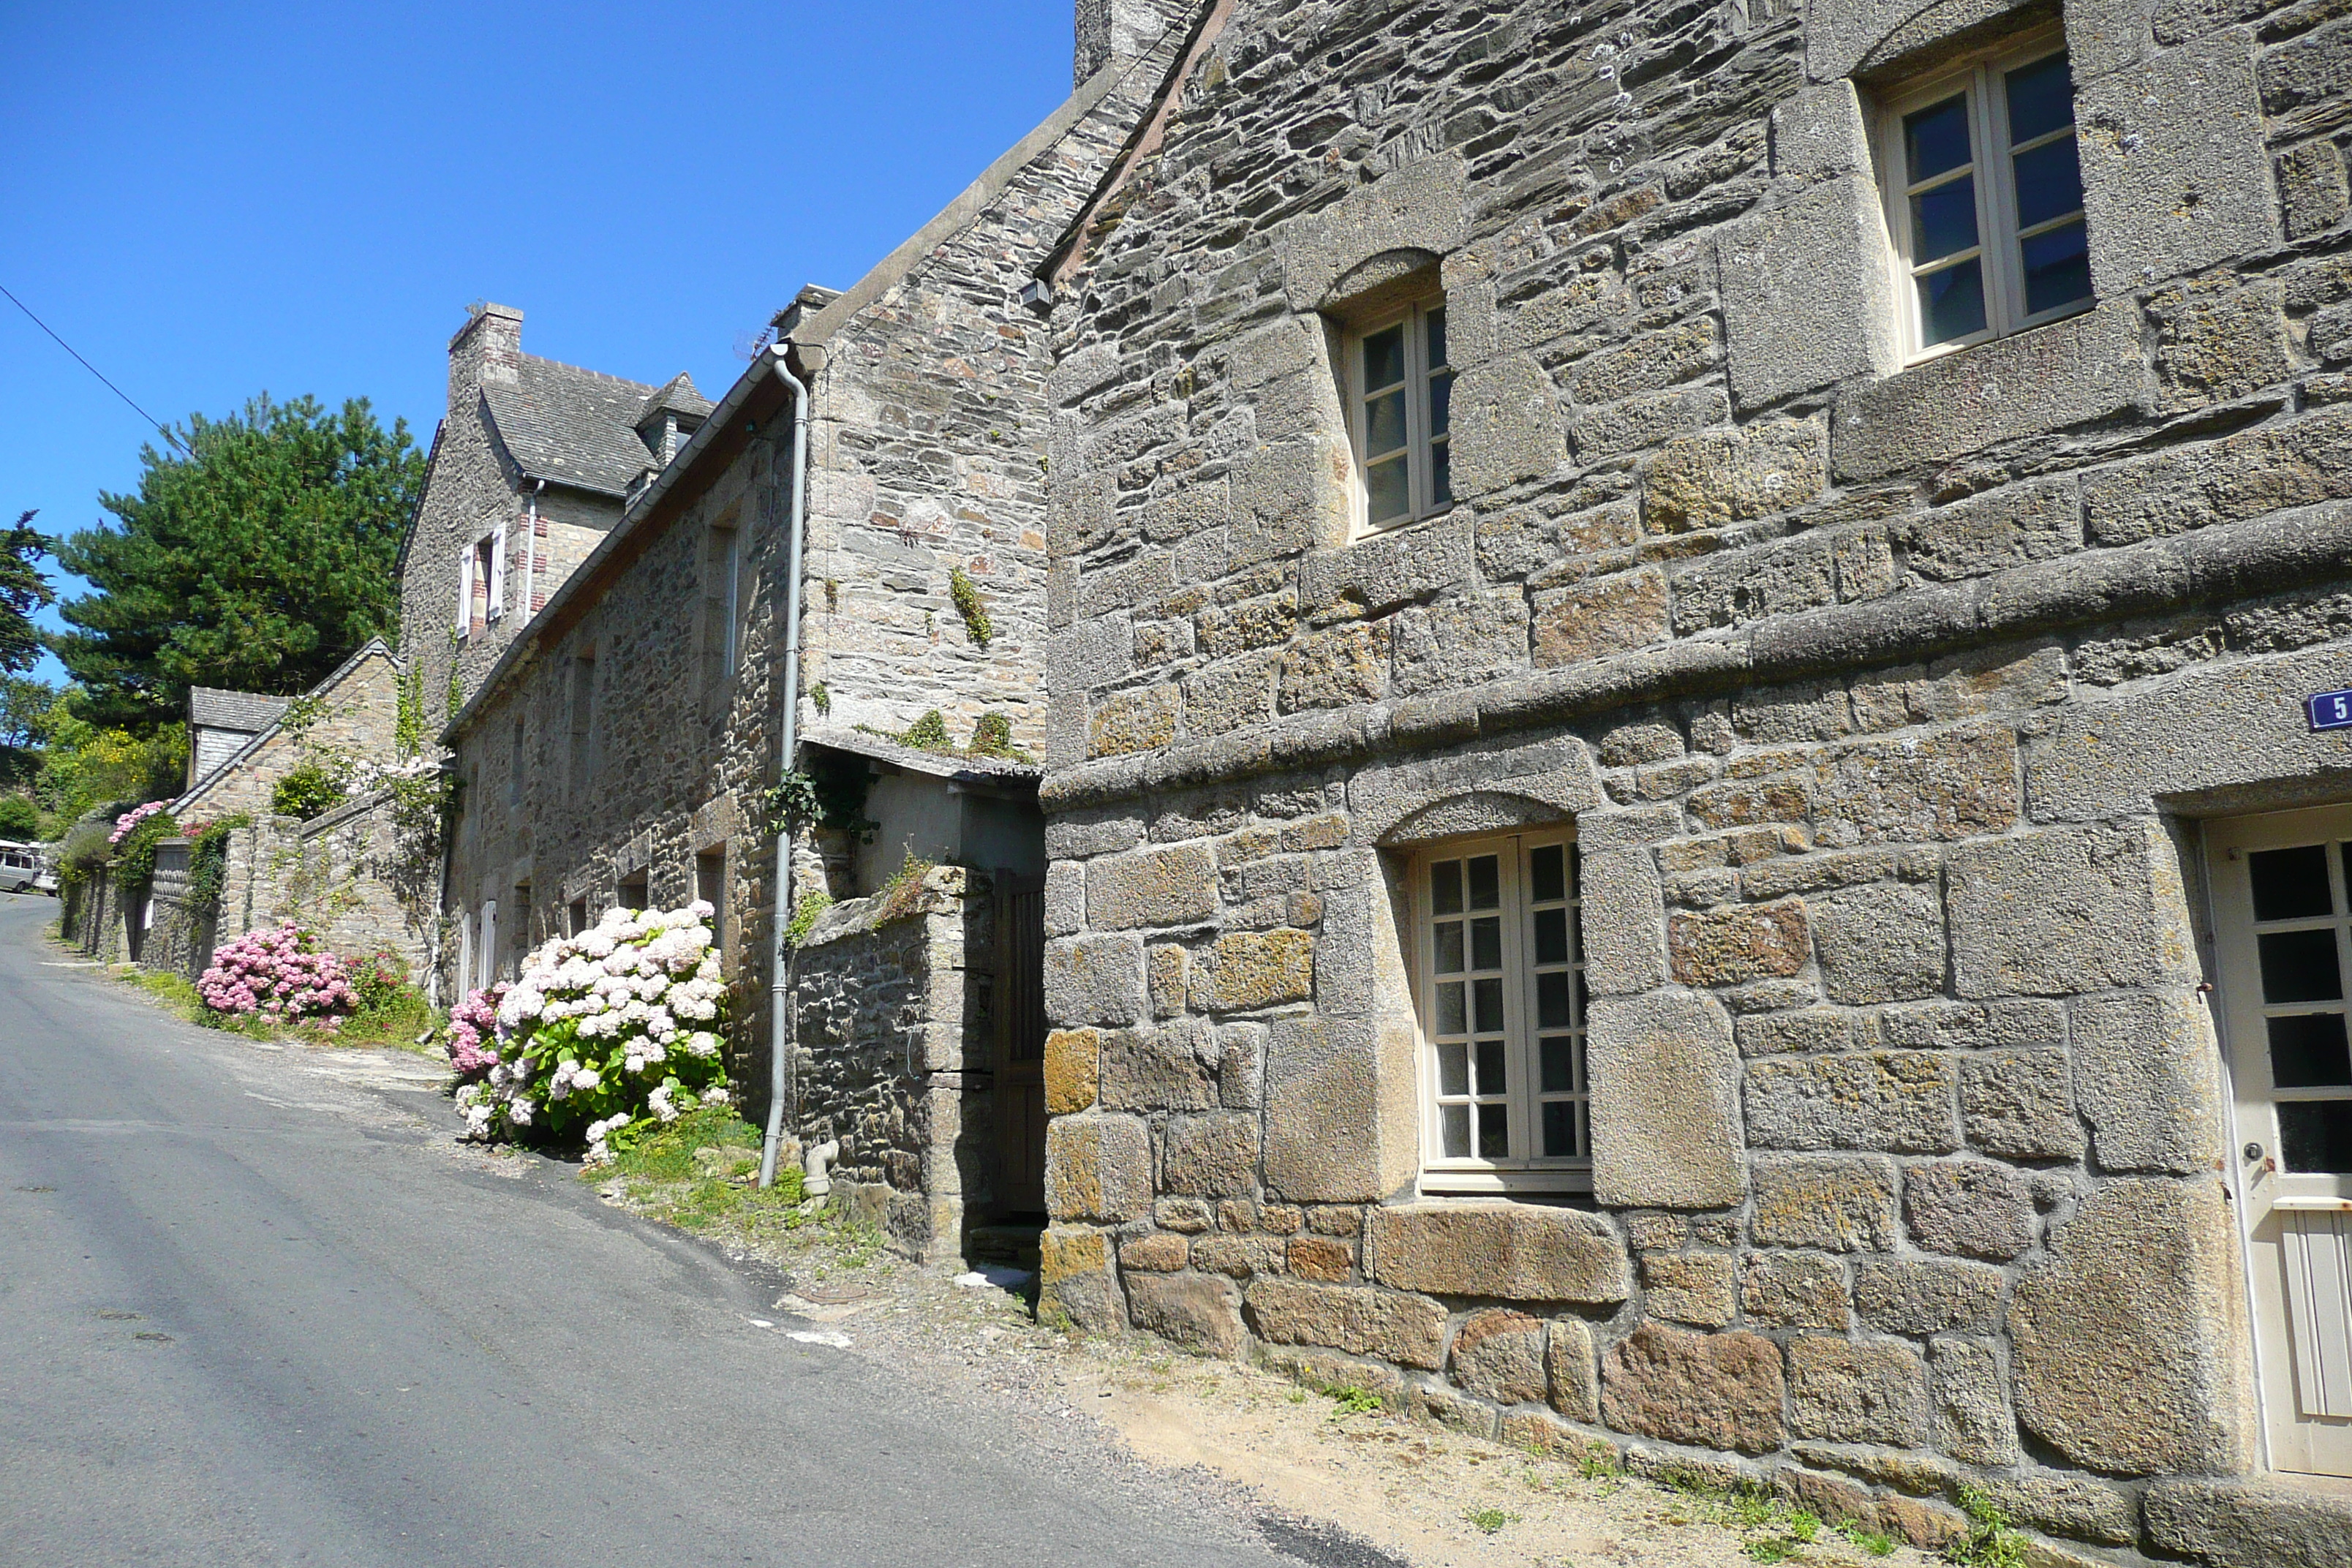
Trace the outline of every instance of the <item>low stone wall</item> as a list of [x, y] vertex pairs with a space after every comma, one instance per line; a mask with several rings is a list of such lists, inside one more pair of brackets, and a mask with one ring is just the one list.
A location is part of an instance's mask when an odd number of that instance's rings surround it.
[[108, 963], [122, 962], [126, 952], [126, 933], [123, 925], [121, 893], [108, 874], [102, 871], [67, 882], [60, 889], [63, 935], [88, 955]]
[[925, 1262], [959, 1255], [966, 1211], [986, 1206], [993, 1168], [990, 1068], [983, 1019], [992, 900], [986, 877], [943, 866], [910, 888], [836, 905], [819, 920], [793, 958], [794, 1125], [807, 1144], [839, 1140], [842, 1152], [833, 1170], [835, 1187], [858, 1216], [883, 1230], [893, 1246]]

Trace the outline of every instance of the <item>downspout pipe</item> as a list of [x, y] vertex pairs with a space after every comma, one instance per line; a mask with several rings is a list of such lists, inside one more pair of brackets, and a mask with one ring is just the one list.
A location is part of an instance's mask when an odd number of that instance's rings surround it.
[[[787, 344], [772, 347], [778, 375], [792, 391], [794, 405], [786, 520], [786, 602], [779, 782], [795, 767], [803, 584], [803, 519], [811, 401], [811, 388], [794, 374], [786, 357]], [[776, 886], [771, 942], [771, 1096], [757, 1186], [765, 1190], [774, 1182], [788, 1084], [789, 988], [785, 934], [793, 910], [792, 832], [780, 824], [776, 837]]]
[[535, 572], [536, 541], [539, 523], [539, 500], [546, 486], [546, 480], [541, 478], [530, 496], [526, 526], [526, 552], [519, 626], [527, 625], [532, 616], [532, 598]]

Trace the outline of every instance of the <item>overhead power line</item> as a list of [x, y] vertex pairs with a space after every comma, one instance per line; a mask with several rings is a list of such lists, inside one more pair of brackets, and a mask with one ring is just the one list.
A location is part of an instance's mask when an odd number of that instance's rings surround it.
[[45, 322], [11, 291], [0, 285], [0, 295], [4, 295], [47, 335], [156, 430], [174, 448], [188, 456], [193, 456], [172, 431], [151, 415]]

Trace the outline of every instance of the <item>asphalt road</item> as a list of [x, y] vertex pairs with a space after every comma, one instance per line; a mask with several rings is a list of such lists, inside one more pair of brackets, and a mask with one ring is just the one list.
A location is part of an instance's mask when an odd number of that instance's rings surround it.
[[466, 1564], [472, 1568], [646, 1564], [1203, 1564], [1284, 1563], [1232, 1510], [1201, 1507], [1181, 1480], [1024, 1440], [1000, 1419], [941, 1405], [854, 1355], [754, 1327], [772, 1295], [700, 1245], [607, 1209], [562, 1168], [524, 1160], [507, 1176], [450, 1149], [448, 1107], [415, 1084], [330, 1073], [172, 1018], [42, 940], [53, 900], [0, 895], [0, 1564]]

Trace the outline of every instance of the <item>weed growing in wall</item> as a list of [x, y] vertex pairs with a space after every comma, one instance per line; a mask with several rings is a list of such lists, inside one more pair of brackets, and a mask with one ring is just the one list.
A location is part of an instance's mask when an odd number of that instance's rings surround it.
[[928, 710], [897, 738], [905, 745], [929, 752], [943, 752], [952, 748], [942, 714], [939, 710]]
[[821, 917], [835, 902], [830, 894], [820, 890], [813, 890], [800, 895], [793, 907], [793, 913], [783, 932], [784, 944], [789, 949], [795, 949], [803, 942]]
[[984, 601], [970, 577], [961, 566], [951, 566], [950, 573], [950, 597], [973, 644], [986, 651], [992, 644], [993, 630]]

